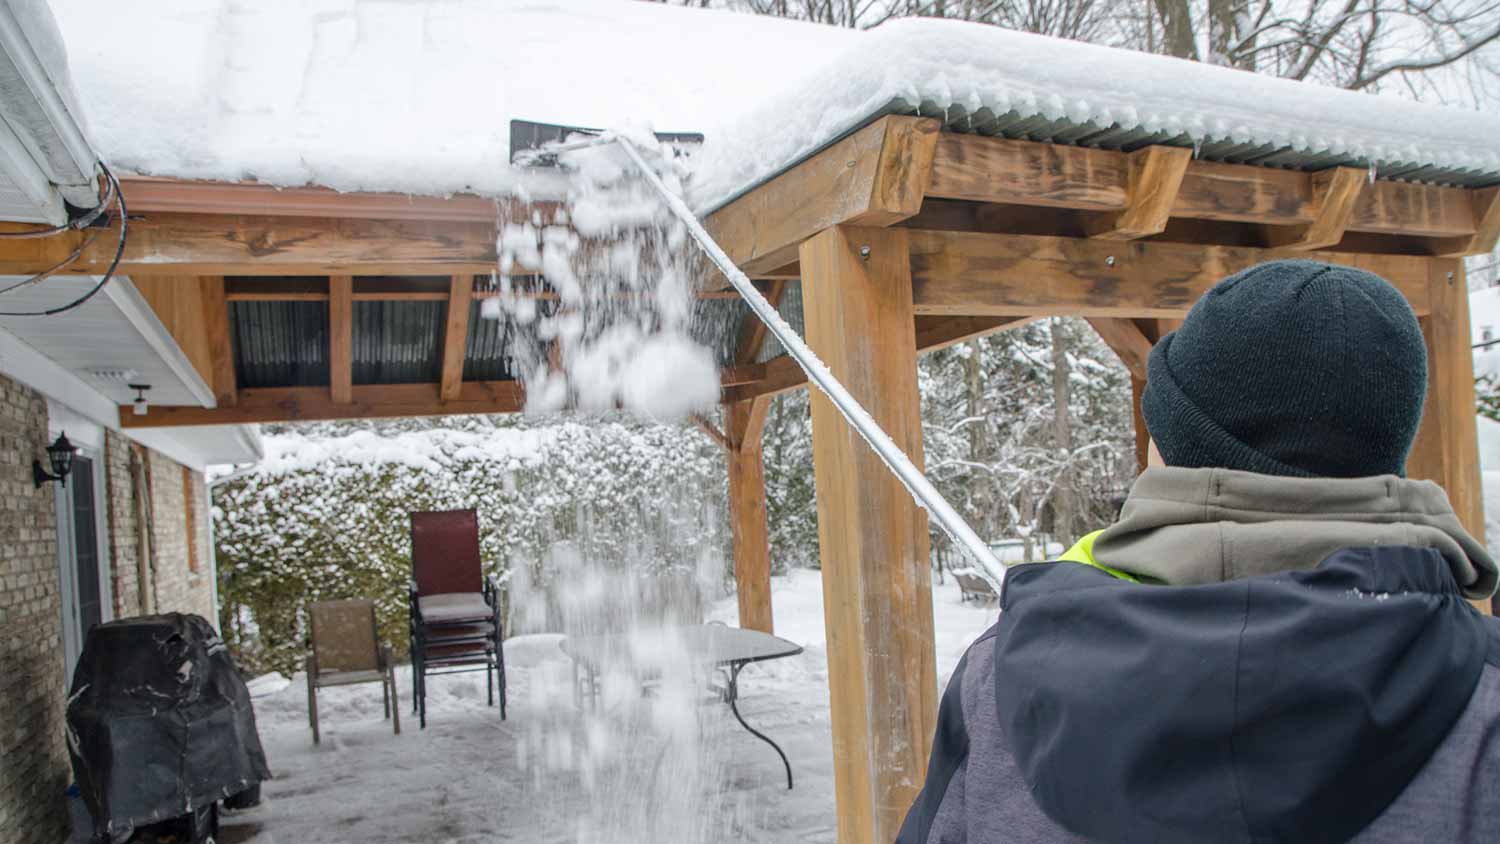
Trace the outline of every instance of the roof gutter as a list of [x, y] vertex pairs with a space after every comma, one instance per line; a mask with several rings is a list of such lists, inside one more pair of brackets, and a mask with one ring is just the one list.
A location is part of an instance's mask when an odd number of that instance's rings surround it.
[[[0, 167], [42, 210], [49, 223], [60, 224], [67, 219], [62, 199], [80, 208], [94, 207], [99, 197], [93, 174], [96, 157], [69, 105], [65, 47], [50, 12], [41, 0], [5, 0], [0, 3]], [[51, 70], [42, 55], [51, 58]]]

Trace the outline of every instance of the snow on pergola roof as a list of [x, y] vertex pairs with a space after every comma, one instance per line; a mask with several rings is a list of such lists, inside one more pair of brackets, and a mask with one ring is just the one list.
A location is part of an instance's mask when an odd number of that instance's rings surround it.
[[1197, 63], [949, 21], [902, 20], [862, 33], [765, 17], [607, 0], [551, 0], [503, 5], [471, 0], [325, 0], [296, 4], [190, 0], [55, 0], [93, 142], [118, 167], [147, 175], [435, 195], [464, 191], [496, 195], [521, 189], [509, 164], [508, 128], [511, 118], [607, 127], [648, 123], [660, 131], [702, 131], [708, 138], [695, 163], [694, 200], [701, 210], [715, 208], [873, 119], [891, 113], [937, 116], [953, 131], [1122, 149], [1162, 143], [1197, 147], [1201, 158], [1307, 169], [1372, 164], [1378, 176], [1473, 186], [1500, 183], [1500, 118], [1466, 111], [1294, 82]]

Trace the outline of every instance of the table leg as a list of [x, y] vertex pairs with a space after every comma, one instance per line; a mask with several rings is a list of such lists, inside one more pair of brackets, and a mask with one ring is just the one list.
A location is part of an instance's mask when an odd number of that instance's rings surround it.
[[726, 698], [733, 713], [739, 722], [748, 732], [770, 745], [778, 754], [783, 762], [786, 771], [789, 791], [793, 788], [793, 777], [789, 762], [786, 755], [779, 746], [771, 738], [750, 726], [744, 719], [737, 709], [738, 685], [738, 675], [746, 664], [741, 662], [731, 664], [731, 668]]

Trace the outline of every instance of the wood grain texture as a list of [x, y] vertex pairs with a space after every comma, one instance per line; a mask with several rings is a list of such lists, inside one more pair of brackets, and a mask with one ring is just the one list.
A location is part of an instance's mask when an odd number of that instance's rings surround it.
[[[1434, 481], [1443, 487], [1461, 523], [1482, 545], [1485, 541], [1485, 523], [1478, 448], [1475, 395], [1467, 289], [1461, 260], [1430, 259], [1433, 313], [1420, 319], [1428, 351], [1429, 381], [1422, 421], [1406, 465], [1408, 477]], [[1474, 605], [1488, 614], [1493, 606], [1487, 600]]]
[[[893, 840], [924, 778], [937, 709], [927, 519], [902, 486], [820, 392], [812, 395], [814, 468], [817, 487], [839, 842], [852, 844]], [[807, 340], [816, 353], [920, 468], [922, 461], [922, 432], [916, 381], [915, 328], [905, 230], [840, 227], [821, 233], [801, 246]]]
[[764, 396], [726, 405], [725, 412], [730, 447], [727, 454], [729, 503], [739, 619], [740, 627], [774, 633], [774, 623], [771, 596], [771, 567], [762, 441], [762, 434], [770, 399]]
[[212, 387], [215, 383], [214, 367], [207, 327], [204, 321], [204, 288], [198, 276], [173, 275], [145, 277], [131, 280], [203, 380]]
[[915, 334], [916, 346], [919, 353], [934, 351], [1001, 331], [1013, 329], [1033, 320], [1029, 318], [1009, 317], [982, 317], [916, 316], [915, 321]]
[[122, 427], [184, 426], [407, 417], [520, 412], [524, 406], [524, 390], [517, 381], [464, 382], [457, 400], [441, 400], [438, 383], [353, 386], [348, 403], [333, 402], [329, 390], [322, 387], [248, 388], [239, 391], [239, 404], [230, 408], [169, 407], [153, 405], [146, 416], [134, 416], [128, 408], [122, 408], [120, 423]]
[[474, 283], [473, 277], [466, 274], [456, 274], [450, 279], [440, 379], [440, 396], [446, 400], [458, 398], [463, 377]]
[[1473, 214], [1476, 220], [1476, 230], [1474, 236], [1453, 238], [1439, 242], [1433, 254], [1450, 257], [1458, 257], [1486, 254], [1495, 250], [1500, 241], [1500, 186], [1472, 191]]
[[[1130, 153], [945, 132], [939, 140], [927, 197], [1090, 211], [1122, 212], [1130, 205]], [[1186, 169], [1170, 210], [1171, 217], [1284, 226], [1313, 224], [1319, 208], [1313, 174], [1248, 165], [1193, 160]], [[1468, 235], [1475, 231], [1475, 219], [1467, 189], [1388, 181], [1379, 181], [1360, 196], [1348, 227], [1352, 231], [1436, 237]]]
[[229, 307], [227, 302], [225, 279], [221, 276], [205, 276], [200, 279], [202, 290], [202, 320], [205, 328], [209, 358], [213, 377], [209, 380], [215, 392], [217, 405], [221, 407], [233, 407], [237, 402], [237, 380], [229, 320]]
[[1130, 240], [1161, 233], [1166, 227], [1187, 169], [1192, 160], [1192, 149], [1163, 146], [1149, 146], [1128, 154], [1126, 207], [1121, 211], [1103, 215], [1089, 226], [1090, 235], [1101, 239]]
[[[752, 313], [743, 326], [736, 346], [735, 361], [741, 364], [753, 363], [759, 354], [768, 332], [766, 325]], [[773, 308], [779, 307], [781, 300], [785, 293], [787, 280], [772, 280], [765, 292], [765, 298]]]
[[820, 231], [843, 222], [885, 226], [917, 213], [927, 184], [940, 126], [936, 120], [891, 115], [866, 126], [733, 201], [709, 216], [704, 226], [737, 265], [750, 274], [778, 269], [796, 261], [798, 244]]
[[1305, 257], [1363, 268], [1382, 276], [1403, 292], [1417, 314], [1429, 313], [1426, 257], [1325, 252], [1294, 252], [1243, 247], [1225, 247], [1146, 241], [1112, 243], [1092, 239], [909, 230], [916, 311], [923, 315], [1182, 317], [1202, 294], [1229, 274], [1277, 257]]
[[337, 275], [329, 278], [329, 300], [328, 317], [330, 397], [334, 403], [345, 404], [352, 402], [352, 338], [353, 326], [352, 277], [345, 275]]
[[1114, 317], [1090, 317], [1087, 321], [1104, 342], [1109, 346], [1130, 373], [1133, 379], [1145, 380], [1147, 376], [1147, 363], [1154, 344], [1141, 330], [1133, 320]]
[[1314, 219], [1309, 224], [1273, 229], [1268, 232], [1267, 245], [1301, 251], [1331, 248], [1338, 245], [1353, 220], [1358, 203], [1369, 181], [1369, 171], [1357, 168], [1339, 167], [1313, 174], [1312, 179], [1315, 202]]

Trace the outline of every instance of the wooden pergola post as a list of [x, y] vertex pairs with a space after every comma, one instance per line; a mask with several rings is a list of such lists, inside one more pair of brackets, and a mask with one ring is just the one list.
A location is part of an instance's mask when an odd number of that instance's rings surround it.
[[770, 398], [763, 396], [726, 405], [728, 485], [735, 573], [740, 627], [774, 633], [771, 597], [771, 571], [763, 456], [761, 438]]
[[[937, 700], [927, 518], [903, 487], [821, 393], [812, 392], [811, 401], [829, 676], [839, 842], [850, 844], [892, 841], [923, 780], [936, 720]], [[800, 249], [807, 340], [833, 373], [919, 466], [922, 462], [922, 434], [916, 378], [916, 344], [908, 233], [900, 229], [833, 227], [805, 242]]]

